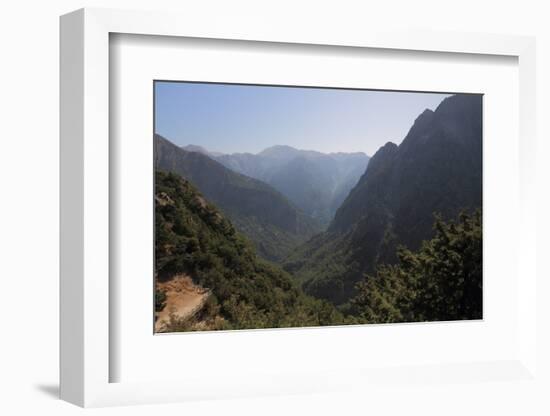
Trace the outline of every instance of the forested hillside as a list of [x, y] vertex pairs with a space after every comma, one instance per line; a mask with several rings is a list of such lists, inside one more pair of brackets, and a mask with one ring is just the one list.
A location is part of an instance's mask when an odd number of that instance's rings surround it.
[[[157, 171], [155, 185], [155, 268], [157, 284], [169, 281], [176, 276], [189, 276], [193, 283], [209, 296], [196, 312], [182, 318], [174, 316], [169, 325], [163, 328], [164, 332], [195, 330], [260, 328], [327, 325], [344, 323], [343, 317], [331, 304], [305, 296], [286, 272], [265, 262], [256, 256], [254, 247], [235, 229], [231, 223], [186, 180], [175, 174]], [[158, 313], [165, 307], [166, 294], [159, 289], [156, 296]]]

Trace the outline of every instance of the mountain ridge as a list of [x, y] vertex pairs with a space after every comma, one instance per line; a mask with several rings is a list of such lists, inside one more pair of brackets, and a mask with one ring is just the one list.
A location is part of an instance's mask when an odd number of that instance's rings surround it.
[[321, 229], [319, 225], [305, 215], [275, 189], [263, 182], [232, 171], [214, 159], [199, 152], [189, 152], [177, 146], [160, 135], [155, 135], [155, 166], [157, 170], [175, 173], [188, 180], [200, 190], [202, 194], [221, 209], [225, 215], [229, 217], [236, 227], [253, 241], [261, 255], [269, 260], [276, 261], [282, 258], [298, 244], [305, 241]]
[[263, 150], [257, 154], [247, 153], [236, 153], [223, 155], [215, 159], [231, 170], [262, 181], [269, 184], [280, 192], [299, 208], [313, 218], [327, 225], [342, 202], [359, 178], [368, 164], [370, 158], [362, 152], [346, 153], [342, 152], [329, 154], [308, 150], [302, 150], [286, 145], [276, 145]]
[[471, 210], [482, 207], [482, 119], [482, 97], [477, 95], [456, 95], [444, 99], [435, 111], [424, 111], [416, 120], [400, 145], [388, 142], [371, 158], [365, 172], [339, 208], [325, 233], [310, 240], [287, 260], [286, 269], [296, 274], [299, 281], [303, 282], [306, 292], [339, 303], [345, 302], [354, 292], [355, 283], [366, 273], [372, 273], [378, 264], [392, 264], [396, 259], [396, 249], [399, 244], [413, 250], [418, 249], [421, 242], [431, 237], [433, 232], [434, 213], [438, 213], [445, 219], [454, 219], [462, 209]]
[[181, 149], [191, 152], [194, 152], [201, 153], [208, 156], [214, 157], [218, 157], [223, 155], [223, 153], [221, 152], [211, 151], [199, 145], [191, 144], [189, 144], [184, 146], [180, 146]]

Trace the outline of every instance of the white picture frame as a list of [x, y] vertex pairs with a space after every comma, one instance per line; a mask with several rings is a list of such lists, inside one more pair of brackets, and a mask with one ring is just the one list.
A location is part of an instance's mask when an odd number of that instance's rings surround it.
[[[369, 30], [354, 31], [304, 30], [244, 19], [240, 22], [220, 20], [207, 26], [187, 15], [100, 9], [82, 9], [61, 17], [61, 316], [60, 358], [61, 362], [61, 398], [82, 407], [168, 402], [221, 397], [243, 397], [266, 394], [321, 392], [368, 386], [424, 380], [454, 381], [478, 383], [484, 379], [484, 374], [503, 374], [506, 380], [537, 383], [536, 332], [536, 225], [533, 181], [535, 169], [535, 42], [533, 38], [516, 36], [456, 33], [404, 32]], [[448, 363], [415, 367], [413, 378], [410, 369], [382, 368], [330, 370], [329, 377], [320, 379], [317, 373], [290, 374], [284, 373], [258, 380], [238, 381], [229, 386], [225, 378], [216, 383], [193, 374], [180, 381], [164, 381], [132, 383], [111, 382], [109, 367], [117, 358], [110, 349], [109, 315], [112, 299], [109, 295], [110, 182], [109, 127], [109, 36], [114, 33], [195, 38], [276, 42], [283, 44], [328, 45], [335, 47], [374, 48], [460, 54], [504, 55], [517, 58], [519, 69], [519, 152], [520, 218], [517, 268], [523, 272], [517, 296], [518, 354], [506, 360], [462, 364]]]

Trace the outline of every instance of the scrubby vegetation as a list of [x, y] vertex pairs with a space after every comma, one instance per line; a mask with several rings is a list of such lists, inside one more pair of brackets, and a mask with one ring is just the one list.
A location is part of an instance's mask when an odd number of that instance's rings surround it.
[[340, 324], [344, 322], [343, 316], [328, 302], [314, 299], [303, 294], [287, 273], [257, 257], [254, 249], [247, 239], [238, 233], [230, 222], [187, 181], [172, 173], [156, 172], [155, 202], [156, 224], [155, 259], [157, 278], [161, 281], [166, 280], [177, 274], [184, 273], [192, 277], [195, 283], [210, 290], [212, 294], [198, 315], [182, 320], [174, 319], [168, 330], [267, 328]]
[[435, 235], [433, 239], [424, 242], [416, 253], [400, 246], [397, 253], [398, 261], [397, 265], [383, 265], [378, 267], [376, 274], [368, 276], [356, 286], [358, 293], [351, 301], [351, 312], [362, 322], [407, 322], [476, 319], [482, 319], [482, 227], [481, 214], [479, 210], [472, 215], [461, 213], [458, 222], [444, 223], [439, 216], [434, 223]]
[[165, 292], [160, 290], [156, 290], [155, 293], [155, 311], [158, 312], [164, 309], [166, 305], [166, 300], [167, 298]]

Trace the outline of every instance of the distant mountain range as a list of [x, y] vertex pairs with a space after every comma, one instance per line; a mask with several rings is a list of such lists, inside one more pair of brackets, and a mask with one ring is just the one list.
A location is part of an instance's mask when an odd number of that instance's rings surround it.
[[307, 293], [341, 304], [345, 302], [353, 295], [355, 284], [367, 273], [372, 273], [377, 264], [390, 264], [396, 260], [396, 247], [402, 244], [415, 251], [424, 240], [433, 236], [434, 213], [438, 213], [445, 219], [454, 219], [460, 211], [481, 208], [482, 202], [482, 96], [461, 94], [446, 98], [435, 111], [427, 110], [420, 115], [401, 144], [387, 143], [372, 158], [364, 174], [339, 208], [327, 231], [315, 237], [299, 249], [287, 260], [285, 268], [301, 282]]
[[191, 182], [208, 200], [216, 205], [232, 222], [236, 228], [252, 240], [261, 256], [269, 260], [279, 261], [287, 256], [296, 247], [321, 230], [320, 224], [298, 209], [273, 187], [259, 180], [234, 172], [203, 152], [184, 150], [159, 135], [155, 135], [155, 170], [175, 173]]
[[189, 152], [197, 152], [212, 157], [218, 157], [223, 155], [224, 154], [220, 152], [210, 151], [201, 146], [197, 145], [189, 144], [191, 145], [182, 146], [181, 149], [182, 149]]
[[366, 154], [360, 152], [354, 153], [333, 153], [325, 154], [317, 151], [299, 150], [289, 146], [279, 145], [268, 148], [257, 154], [245, 153], [223, 154], [209, 151], [200, 146], [194, 145], [183, 146], [184, 150], [201, 153], [215, 159], [226, 167], [236, 172], [265, 182], [280, 192], [307, 215], [325, 225], [329, 224], [338, 208], [364, 172], [368, 164], [369, 158]]

